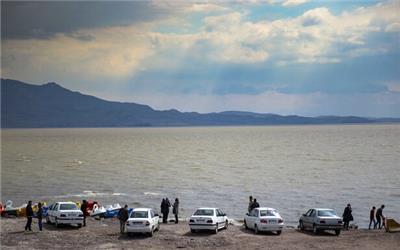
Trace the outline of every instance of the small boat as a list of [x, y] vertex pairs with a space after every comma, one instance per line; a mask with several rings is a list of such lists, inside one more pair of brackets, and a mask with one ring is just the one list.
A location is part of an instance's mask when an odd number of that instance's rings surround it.
[[113, 205], [107, 205], [106, 208], [106, 213], [104, 214], [104, 218], [112, 218], [117, 217], [118, 213], [121, 208], [120, 204], [115, 204]]
[[104, 215], [107, 211], [105, 207], [101, 206], [100, 207], [97, 203], [93, 205], [93, 208], [91, 212], [90, 211], [90, 216], [92, 217], [96, 217], [96, 216], [100, 217], [104, 217]]
[[13, 207], [13, 202], [10, 200], [8, 200], [4, 209], [4, 213], [9, 216], [24, 217], [26, 214], [26, 208], [27, 204], [24, 204], [18, 207]]

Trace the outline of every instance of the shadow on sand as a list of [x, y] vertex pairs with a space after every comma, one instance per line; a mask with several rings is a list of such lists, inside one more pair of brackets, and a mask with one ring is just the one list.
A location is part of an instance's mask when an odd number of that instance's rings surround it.
[[309, 231], [297, 229], [296, 231], [303, 234], [312, 236], [317, 237], [325, 236], [326, 237], [336, 237], [339, 235], [336, 235], [334, 231], [320, 231], [319, 233], [315, 234], [311, 231]]

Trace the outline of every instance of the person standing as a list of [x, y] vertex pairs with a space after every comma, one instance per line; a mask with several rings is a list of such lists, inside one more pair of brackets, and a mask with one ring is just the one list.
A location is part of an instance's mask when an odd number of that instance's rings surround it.
[[168, 198], [166, 198], [165, 201], [165, 213], [162, 215], [165, 215], [165, 218], [163, 220], [164, 223], [168, 223], [169, 207], [170, 209], [171, 205], [170, 202]]
[[253, 202], [253, 198], [254, 197], [250, 196], [249, 197], [248, 212], [250, 213], [252, 209]]
[[163, 219], [162, 218], [164, 224], [165, 223], [166, 223], [165, 217], [166, 211], [166, 203], [165, 198], [163, 198], [161, 204], [161, 206], [160, 207]]
[[38, 210], [36, 214], [38, 221], [39, 230], [42, 231], [42, 226], [43, 210], [42, 205], [39, 201], [38, 206]]
[[348, 205], [345, 207], [342, 217], [343, 217], [344, 226], [343, 224], [344, 229], [348, 230], [349, 228], [349, 222], [353, 220], [352, 211], [351, 205], [350, 204], [346, 204]]
[[370, 211], [370, 218], [369, 229], [371, 229], [371, 223], [374, 227], [374, 229], [376, 228], [375, 223], [376, 225], [375, 214], [375, 209], [376, 209], [374, 205]]
[[177, 225], [178, 221], [179, 205], [179, 200], [180, 199], [176, 198], [174, 203], [173, 206], [173, 213], [175, 216], [175, 222]]
[[125, 205], [124, 207], [120, 209], [118, 213], [118, 217], [120, 222], [120, 232], [122, 235], [125, 231], [125, 227], [126, 221], [127, 221], [129, 217], [128, 210], [128, 205]]
[[256, 208], [260, 207], [259, 202], [258, 204], [257, 199], [254, 199], [252, 204], [251, 207], [251, 211], [255, 208]]
[[28, 203], [26, 207], [26, 211], [27, 221], [25, 228], [25, 231], [32, 231], [31, 228], [33, 213], [32, 205], [32, 201], [28, 201]]
[[86, 200], [83, 200], [81, 207], [81, 210], [83, 214], [83, 225], [85, 228], [86, 224], [86, 218], [88, 215], [88, 204]]
[[382, 223], [381, 225], [382, 221], [384, 225], [384, 220], [385, 218], [383, 214], [383, 210], [385, 207], [385, 205], [381, 205], [381, 207], [377, 210], [376, 215], [376, 222], [374, 228], [377, 228], [377, 226], [380, 226], [378, 227], [380, 230], [382, 227]]

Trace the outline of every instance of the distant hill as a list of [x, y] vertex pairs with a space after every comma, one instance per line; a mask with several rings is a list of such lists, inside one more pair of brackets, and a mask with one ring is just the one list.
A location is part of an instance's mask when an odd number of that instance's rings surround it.
[[273, 114], [261, 114], [249, 112], [230, 111], [218, 113], [201, 114], [194, 112], [180, 112], [176, 110], [157, 111], [148, 106], [134, 103], [115, 102], [103, 100], [90, 95], [86, 95], [66, 89], [55, 83], [49, 83], [41, 85], [34, 85], [10, 79], [1, 79], [1, 127], [6, 128], [85, 127], [134, 127], [157, 126], [201, 126], [224, 125], [261, 125], [306, 124], [332, 124], [400, 122], [400, 118], [386, 118], [380, 119], [349, 116], [343, 117], [333, 116], [313, 117], [291, 116], [284, 116]]

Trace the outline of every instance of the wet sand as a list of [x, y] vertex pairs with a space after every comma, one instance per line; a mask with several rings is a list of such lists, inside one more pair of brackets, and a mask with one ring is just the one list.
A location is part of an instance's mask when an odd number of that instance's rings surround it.
[[295, 229], [285, 229], [280, 236], [270, 233], [256, 235], [251, 231], [245, 230], [243, 226], [230, 225], [227, 230], [222, 230], [215, 234], [204, 232], [191, 234], [187, 223], [183, 222], [176, 224], [162, 224], [159, 232], [155, 232], [153, 237], [141, 235], [128, 236], [119, 234], [119, 223], [117, 219], [97, 220], [90, 218], [87, 226], [79, 229], [71, 226], [65, 226], [61, 228], [57, 228], [53, 225], [44, 224], [44, 231], [39, 232], [36, 219], [32, 226], [33, 232], [27, 232], [23, 231], [26, 220], [22, 218], [1, 218], [0, 222], [1, 230], [1, 249], [128, 249], [175, 249], [179, 248], [194, 249], [279, 249], [367, 249], [397, 249], [400, 245], [400, 233], [387, 233], [383, 230], [367, 230], [363, 229], [344, 231], [338, 236], [328, 232], [317, 235], [307, 232], [302, 232]]

